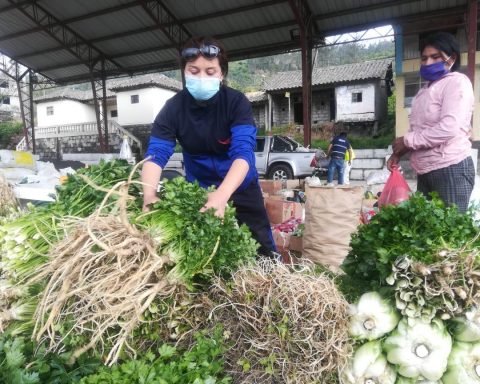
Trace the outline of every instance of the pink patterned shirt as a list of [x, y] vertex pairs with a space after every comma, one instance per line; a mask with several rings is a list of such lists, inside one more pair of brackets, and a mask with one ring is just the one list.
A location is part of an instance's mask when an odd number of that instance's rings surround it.
[[439, 79], [426, 85], [418, 92], [413, 101], [410, 119], [410, 127], [408, 132], [404, 137], [404, 144], [412, 150], [410, 160], [413, 169], [419, 174], [424, 174], [434, 170], [444, 168], [460, 162], [470, 156], [471, 148], [470, 136], [474, 97], [472, 85], [467, 76], [458, 72], [452, 72]]

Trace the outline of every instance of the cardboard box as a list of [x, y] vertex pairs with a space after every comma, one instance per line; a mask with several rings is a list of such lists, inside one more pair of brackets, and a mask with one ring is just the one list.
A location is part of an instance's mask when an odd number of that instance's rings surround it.
[[295, 180], [286, 180], [286, 183], [285, 188], [288, 189], [301, 189], [305, 186], [301, 185], [303, 184], [303, 180], [297, 179]]
[[282, 181], [276, 180], [267, 180], [261, 179], [263, 180], [259, 180], [260, 186], [262, 190], [263, 193], [266, 193], [270, 195], [274, 195], [278, 193], [279, 191], [283, 189], [283, 185]]
[[278, 249], [287, 249], [289, 246], [289, 242], [291, 235], [291, 234], [287, 232], [283, 232], [276, 230], [275, 229], [272, 233], [275, 245], [276, 245]]
[[301, 203], [273, 199], [269, 197], [265, 199], [265, 204], [267, 213], [270, 223], [275, 224], [280, 224], [292, 218], [302, 218], [303, 212], [303, 207]]
[[301, 236], [290, 236], [289, 239], [289, 244], [288, 246], [289, 250], [293, 251], [302, 252], [303, 250], [303, 237]]

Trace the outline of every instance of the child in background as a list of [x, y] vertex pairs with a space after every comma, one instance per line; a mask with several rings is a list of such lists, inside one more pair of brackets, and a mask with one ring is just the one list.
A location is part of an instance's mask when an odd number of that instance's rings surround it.
[[350, 144], [350, 151], [347, 150], [345, 154], [344, 169], [344, 184], [349, 184], [349, 175], [352, 167], [353, 161], [355, 158], [355, 154]]

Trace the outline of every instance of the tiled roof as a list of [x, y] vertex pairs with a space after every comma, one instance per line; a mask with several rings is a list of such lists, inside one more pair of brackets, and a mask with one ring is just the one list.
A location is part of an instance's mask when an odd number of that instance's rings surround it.
[[[162, 74], [148, 74], [127, 78], [120, 78], [107, 80], [107, 98], [113, 98], [116, 96], [115, 92], [130, 89], [137, 89], [151, 87], [158, 87], [178, 91], [182, 89], [182, 84], [178, 81], [170, 78]], [[66, 87], [50, 88], [43, 93], [38, 92], [34, 97], [35, 102], [40, 102], [64, 99], [76, 100], [82, 102], [88, 102], [93, 100], [93, 96], [91, 91], [76, 90]]]
[[267, 100], [267, 96], [266, 92], [262, 91], [257, 91], [259, 92], [248, 92], [244, 94], [251, 103], [256, 103], [261, 102]]
[[118, 91], [130, 89], [136, 89], [148, 87], [158, 87], [175, 91], [179, 91], [183, 88], [181, 82], [174, 79], [168, 77], [162, 74], [152, 73], [154, 74], [148, 74], [127, 78], [113, 80], [112, 83], [108, 87], [110, 90], [118, 92]]
[[[63, 87], [49, 89], [42, 93], [39, 90], [34, 96], [34, 100], [37, 104], [39, 102], [50, 101], [54, 100], [67, 99], [74, 100], [82, 102], [87, 102], [93, 100], [92, 91], [88, 91], [76, 90]], [[110, 98], [115, 97], [115, 93], [107, 91], [107, 99]]]
[[[312, 73], [312, 86], [350, 82], [371, 79], [379, 79], [384, 78], [387, 70], [393, 59], [384, 59], [382, 60], [366, 61], [366, 62], [319, 68], [315, 68]], [[295, 88], [301, 88], [302, 84], [302, 78], [301, 71], [290, 71], [288, 72], [280, 72], [268, 79], [264, 88], [267, 91], [283, 90]]]

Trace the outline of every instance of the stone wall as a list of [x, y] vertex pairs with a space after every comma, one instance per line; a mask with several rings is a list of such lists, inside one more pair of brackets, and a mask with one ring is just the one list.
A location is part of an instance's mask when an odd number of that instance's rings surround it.
[[390, 155], [391, 152], [386, 149], [354, 149], [355, 157], [352, 164], [352, 169], [350, 175], [350, 180], [366, 180], [367, 176], [373, 171], [380, 170], [384, 167], [385, 163], [385, 158]]
[[[62, 159], [64, 153], [96, 153], [100, 152], [100, 147], [98, 135], [84, 135], [82, 136], [77, 136], [54, 138], [43, 138], [35, 140], [36, 146], [36, 152], [41, 160], [49, 161]], [[111, 134], [109, 137], [109, 147], [107, 152], [115, 153], [119, 153], [122, 140], [120, 136], [116, 134]]]
[[[352, 164], [352, 169], [350, 175], [350, 180], [366, 180], [368, 176], [371, 172], [380, 170], [386, 166], [386, 161], [392, 152], [388, 149], [354, 149], [355, 157]], [[406, 156], [401, 160], [400, 164], [403, 173], [406, 179], [416, 179], [416, 172], [411, 168], [409, 158], [410, 157]], [[478, 150], [473, 148], [471, 154], [474, 164], [477, 168], [478, 158]], [[478, 169], [476, 169], [476, 173], [478, 173]]]
[[[141, 140], [142, 144], [143, 152], [141, 155], [143, 158], [143, 153], [146, 151], [148, 144], [151, 132], [152, 126], [152, 124], [145, 124], [141, 125], [133, 125], [123, 126], [123, 128], [127, 130], [133, 135], [139, 139]], [[135, 148], [133, 148], [133, 151], [135, 151]]]

